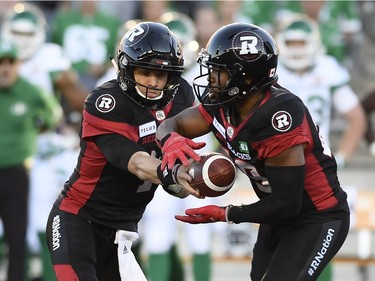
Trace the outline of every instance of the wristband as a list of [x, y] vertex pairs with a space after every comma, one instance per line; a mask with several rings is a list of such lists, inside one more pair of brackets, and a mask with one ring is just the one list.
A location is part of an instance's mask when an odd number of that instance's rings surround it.
[[225, 221], [229, 224], [233, 224], [234, 222], [229, 220], [228, 215], [229, 215], [229, 211], [233, 206], [234, 205], [229, 205], [225, 207]]
[[181, 165], [182, 164], [178, 164], [174, 166], [172, 170], [171, 170], [166, 167], [162, 170], [161, 167], [161, 163], [157, 168], [157, 175], [162, 185], [168, 186], [171, 185], [178, 184], [177, 177], [177, 173], [178, 169]]

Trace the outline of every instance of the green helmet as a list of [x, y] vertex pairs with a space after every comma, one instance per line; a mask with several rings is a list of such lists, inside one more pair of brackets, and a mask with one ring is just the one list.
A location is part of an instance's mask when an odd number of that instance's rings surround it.
[[184, 65], [185, 69], [189, 69], [192, 64], [196, 62], [199, 46], [198, 42], [196, 41], [197, 33], [193, 20], [188, 16], [182, 13], [174, 12], [166, 12], [161, 17], [161, 23], [165, 24], [177, 37], [180, 42], [182, 46], [182, 50], [184, 55]]
[[3, 19], [1, 33], [4, 38], [14, 43], [18, 51], [19, 57], [21, 60], [30, 58], [46, 40], [46, 29], [47, 25], [44, 13], [35, 5], [27, 3], [18, 3], [6, 11]]
[[280, 61], [288, 68], [294, 70], [299, 70], [311, 67], [315, 64], [317, 56], [323, 53], [324, 47], [323, 47], [318, 26], [316, 22], [305, 15], [301, 14], [294, 14], [292, 15], [288, 15], [285, 19], [281, 21], [277, 32], [276, 39], [280, 49]]

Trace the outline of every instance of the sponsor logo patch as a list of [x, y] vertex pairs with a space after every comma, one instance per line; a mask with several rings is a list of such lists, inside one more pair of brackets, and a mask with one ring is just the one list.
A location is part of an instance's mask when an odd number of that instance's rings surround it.
[[141, 138], [148, 135], [155, 134], [157, 129], [157, 126], [155, 121], [152, 121], [150, 122], [139, 126], [139, 135]]
[[307, 272], [309, 276], [313, 276], [320, 265], [320, 264], [329, 250], [331, 243], [334, 238], [335, 232], [333, 229], [328, 229], [327, 235], [326, 236], [322, 243], [322, 247], [321, 248], [317, 253], [309, 267], [308, 272]]
[[61, 216], [57, 215], [53, 218], [52, 227], [52, 250], [54, 251], [60, 248], [60, 241], [61, 237], [60, 228], [61, 228], [60, 223], [60, 217]]
[[226, 138], [225, 132], [225, 128], [220, 124], [216, 118], [214, 118], [213, 123], [213, 125], [218, 131], [222, 136], [224, 138]]
[[249, 151], [247, 143], [243, 141], [239, 141], [239, 148], [240, 152], [245, 153], [249, 153]]

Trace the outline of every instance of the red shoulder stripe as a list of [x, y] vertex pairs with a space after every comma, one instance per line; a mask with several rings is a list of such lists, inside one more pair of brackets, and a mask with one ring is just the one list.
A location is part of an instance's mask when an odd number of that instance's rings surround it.
[[91, 114], [84, 110], [83, 113], [82, 136], [84, 138], [86, 138], [102, 134], [117, 133], [126, 137], [135, 142], [139, 141], [138, 127], [129, 125], [125, 123], [119, 122], [115, 122], [102, 119], [95, 116]]

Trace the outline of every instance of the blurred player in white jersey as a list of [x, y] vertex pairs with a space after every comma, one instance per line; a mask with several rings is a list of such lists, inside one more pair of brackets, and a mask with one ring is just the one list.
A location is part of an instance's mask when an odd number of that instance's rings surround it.
[[83, 86], [79, 84], [77, 76], [71, 71], [71, 63], [63, 53], [62, 49], [59, 45], [52, 43], [46, 43], [47, 24], [44, 13], [35, 5], [27, 3], [17, 3], [4, 14], [2, 25], [1, 34], [15, 43], [22, 61], [20, 72], [22, 76], [52, 95], [58, 95], [65, 112], [65, 122], [59, 127], [58, 132], [44, 133], [38, 139], [38, 152], [35, 158], [35, 162], [31, 170], [31, 181], [28, 240], [31, 251], [35, 254], [40, 253], [43, 263], [43, 280], [55, 280], [45, 240], [45, 226], [50, 208], [71, 170], [75, 166], [79, 138], [74, 127], [68, 124], [79, 123], [82, 109], [88, 92]]
[[[343, 167], [352, 157], [365, 132], [366, 124], [365, 114], [358, 97], [349, 85], [350, 77], [348, 71], [332, 56], [327, 55], [323, 46], [317, 23], [312, 19], [303, 14], [291, 14], [285, 20], [281, 20], [276, 38], [280, 48], [280, 52], [278, 69], [280, 85], [287, 88], [294, 94], [300, 97], [308, 108], [319, 130], [322, 139], [330, 148], [330, 138], [333, 110], [346, 121], [346, 125], [338, 144], [331, 146], [336, 147], [335, 158], [339, 169]], [[332, 267], [329, 263], [317, 280], [321, 281], [332, 280]]]
[[337, 147], [335, 155], [339, 167], [343, 167], [352, 157], [357, 147], [363, 136], [366, 126], [365, 116], [358, 97], [349, 85], [350, 76], [347, 70], [337, 62], [335, 58], [325, 54], [318, 27], [315, 21], [302, 14], [294, 14], [281, 21], [276, 37], [280, 50], [280, 62], [278, 67], [279, 79], [279, 84], [289, 89], [291, 92], [300, 97], [307, 106], [315, 122], [319, 127], [320, 134], [325, 142], [329, 144], [330, 140], [331, 124], [333, 109], [347, 122], [346, 126], [338, 144], [332, 147]]

